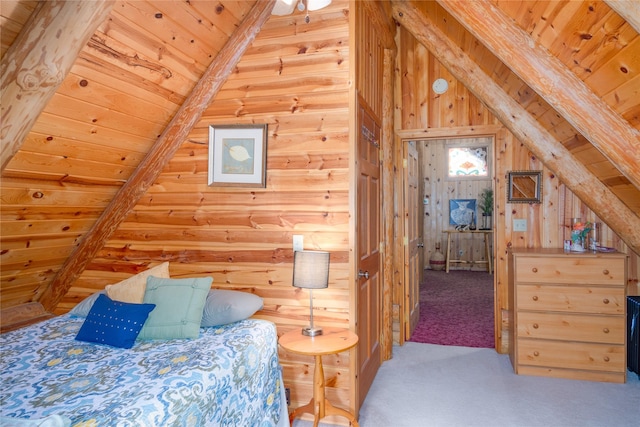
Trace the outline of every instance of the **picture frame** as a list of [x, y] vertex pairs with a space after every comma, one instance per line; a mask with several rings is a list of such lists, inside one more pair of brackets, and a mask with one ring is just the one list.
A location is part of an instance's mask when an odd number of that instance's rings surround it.
[[259, 125], [209, 125], [209, 145], [208, 186], [252, 187], [265, 188], [266, 183], [267, 124]]
[[508, 171], [507, 188], [507, 203], [542, 203], [542, 171]]
[[449, 224], [455, 226], [467, 226], [476, 221], [477, 223], [476, 199], [449, 199]]

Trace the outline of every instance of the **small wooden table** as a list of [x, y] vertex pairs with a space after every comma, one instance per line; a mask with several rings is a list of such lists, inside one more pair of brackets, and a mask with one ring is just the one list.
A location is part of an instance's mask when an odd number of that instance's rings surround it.
[[469, 262], [465, 260], [451, 259], [450, 249], [451, 243], [451, 234], [462, 234], [466, 233], [479, 234], [483, 234], [484, 238], [485, 251], [485, 255], [486, 261], [469, 261], [472, 263], [480, 264], [485, 263], [487, 264], [489, 274], [492, 274], [492, 260], [490, 248], [489, 237], [493, 230], [446, 230], [443, 232], [447, 233], [446, 264], [445, 270], [448, 274], [450, 267], [450, 262], [461, 263], [465, 263]]
[[297, 354], [315, 356], [314, 389], [313, 397], [309, 403], [294, 410], [290, 415], [290, 425], [301, 413], [309, 413], [314, 415], [314, 427], [318, 427], [319, 420], [329, 415], [338, 415], [347, 418], [353, 426], [360, 427], [355, 416], [348, 411], [334, 406], [325, 398], [325, 381], [321, 356], [340, 353], [354, 347], [358, 341], [358, 336], [347, 329], [335, 328], [323, 328], [323, 334], [314, 337], [304, 336], [299, 329], [286, 333], [279, 338], [279, 344], [286, 350]]

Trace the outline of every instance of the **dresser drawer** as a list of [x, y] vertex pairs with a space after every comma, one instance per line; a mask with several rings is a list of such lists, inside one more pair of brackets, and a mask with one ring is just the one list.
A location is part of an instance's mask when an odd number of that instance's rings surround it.
[[610, 287], [564, 286], [530, 285], [517, 285], [516, 305], [518, 310], [557, 311], [602, 314], [624, 314], [626, 301], [625, 296], [625, 291], [623, 287]]
[[520, 338], [516, 341], [518, 347], [517, 356], [517, 363], [525, 365], [600, 371], [625, 372], [625, 355], [626, 351], [623, 345], [596, 344], [579, 342], [574, 343]]
[[519, 256], [516, 261], [515, 280], [519, 283], [561, 283], [616, 285], [625, 286], [625, 258], [600, 258], [579, 256], [571, 257], [564, 256], [552, 257], [533, 257]]
[[519, 312], [517, 316], [517, 322], [518, 336], [522, 338], [533, 338], [592, 342], [624, 345], [626, 333], [626, 322], [624, 316], [595, 316], [574, 314], [554, 313]]

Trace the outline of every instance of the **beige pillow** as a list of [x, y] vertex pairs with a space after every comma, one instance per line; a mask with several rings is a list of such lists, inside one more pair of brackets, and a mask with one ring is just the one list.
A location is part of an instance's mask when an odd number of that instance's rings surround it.
[[106, 286], [107, 296], [111, 299], [117, 301], [131, 303], [143, 303], [148, 276], [152, 276], [162, 278], [170, 278], [169, 271], [169, 262], [165, 262], [161, 264], [137, 274], [116, 284]]

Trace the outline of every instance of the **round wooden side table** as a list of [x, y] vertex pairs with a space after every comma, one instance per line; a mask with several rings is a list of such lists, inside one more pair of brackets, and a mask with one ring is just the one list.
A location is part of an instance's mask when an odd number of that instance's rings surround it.
[[313, 337], [303, 335], [300, 330], [293, 330], [279, 337], [279, 343], [284, 349], [293, 353], [315, 357], [314, 383], [314, 391], [313, 396], [309, 403], [294, 410], [290, 415], [290, 423], [302, 413], [309, 413], [314, 415], [314, 427], [318, 426], [320, 419], [330, 415], [338, 415], [347, 418], [353, 426], [360, 427], [355, 416], [346, 410], [334, 406], [325, 398], [325, 381], [321, 356], [340, 353], [354, 347], [358, 341], [358, 336], [347, 329], [335, 328], [323, 328], [323, 334]]

